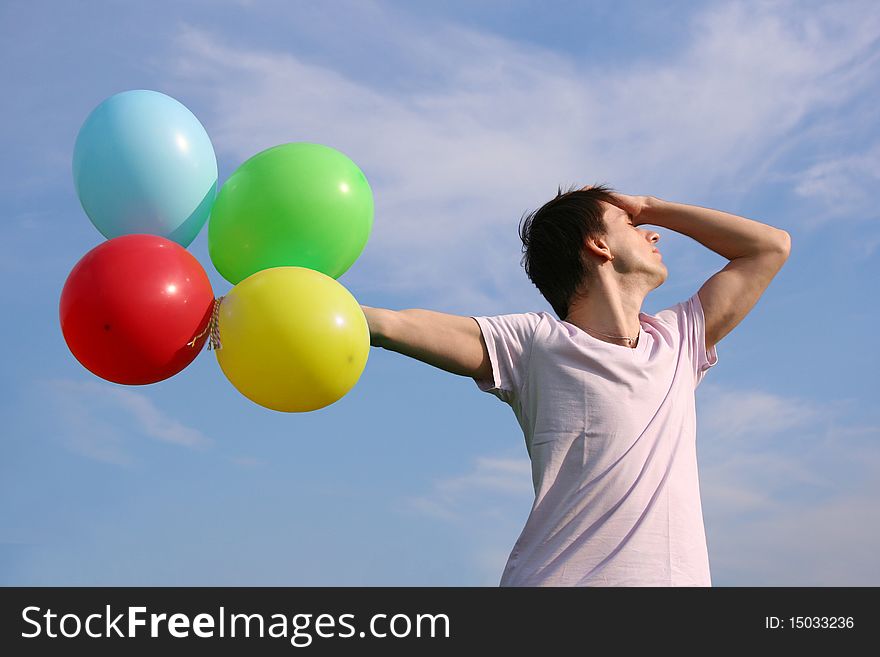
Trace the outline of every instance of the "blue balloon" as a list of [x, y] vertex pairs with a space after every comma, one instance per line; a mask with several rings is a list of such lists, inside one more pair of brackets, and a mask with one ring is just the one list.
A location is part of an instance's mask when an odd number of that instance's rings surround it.
[[217, 192], [218, 169], [214, 149], [206, 131], [197, 118], [180, 102], [162, 93], [149, 90], [133, 90], [116, 94], [106, 99], [91, 112], [78, 132], [73, 155], [73, 173], [75, 189], [84, 210], [97, 229], [108, 239], [127, 234], [142, 233], [159, 235], [187, 247], [195, 238], [208, 218]]

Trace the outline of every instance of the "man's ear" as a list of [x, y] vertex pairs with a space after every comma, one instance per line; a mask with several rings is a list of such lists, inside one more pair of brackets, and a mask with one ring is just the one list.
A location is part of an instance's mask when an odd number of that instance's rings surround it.
[[596, 238], [589, 237], [585, 239], [584, 246], [588, 253], [592, 254], [604, 261], [613, 259], [608, 242], [604, 236], [600, 236]]

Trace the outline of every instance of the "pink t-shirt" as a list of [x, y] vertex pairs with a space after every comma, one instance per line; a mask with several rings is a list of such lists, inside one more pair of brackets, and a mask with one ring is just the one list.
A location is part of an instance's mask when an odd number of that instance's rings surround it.
[[702, 512], [696, 453], [695, 391], [707, 369], [718, 362], [715, 347], [706, 352], [704, 318], [698, 293], [654, 315], [640, 313], [640, 334], [636, 348], [605, 342], [545, 311], [474, 317], [484, 335], [493, 370], [493, 380], [473, 379], [478, 387], [510, 405], [521, 425], [531, 463], [535, 498], [530, 514], [503, 571], [500, 586], [712, 586]]

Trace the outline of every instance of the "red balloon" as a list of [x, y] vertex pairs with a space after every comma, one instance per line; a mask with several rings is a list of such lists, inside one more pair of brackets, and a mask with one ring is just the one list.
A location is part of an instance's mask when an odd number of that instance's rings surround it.
[[65, 340], [71, 352], [84, 367], [105, 380], [128, 385], [143, 385], [157, 382], [177, 374], [192, 362], [210, 335], [206, 332], [191, 346], [186, 345], [207, 328], [212, 314], [214, 297], [208, 276], [196, 258], [178, 243], [157, 235], [143, 234], [128, 234], [108, 240], [89, 251], [75, 266], [67, 278], [60, 299], [60, 323]]

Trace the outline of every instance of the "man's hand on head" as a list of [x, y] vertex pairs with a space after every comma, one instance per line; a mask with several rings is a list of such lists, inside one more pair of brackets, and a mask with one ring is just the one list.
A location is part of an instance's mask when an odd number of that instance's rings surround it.
[[650, 204], [651, 197], [647, 196], [636, 196], [613, 192], [611, 192], [612, 204], [622, 209], [632, 217], [633, 224], [637, 226], [648, 222], [648, 219], [646, 210]]

